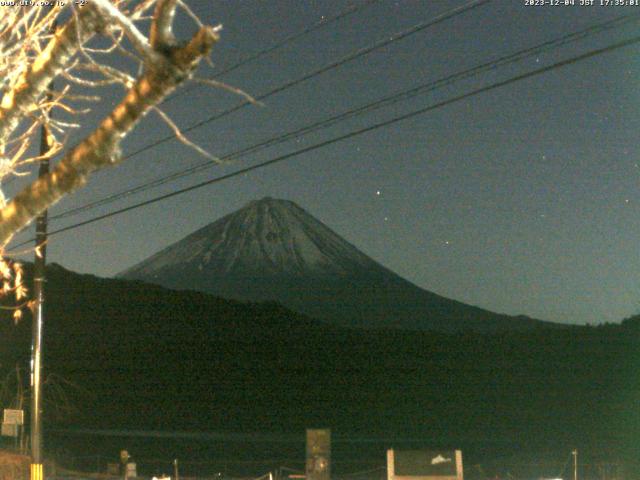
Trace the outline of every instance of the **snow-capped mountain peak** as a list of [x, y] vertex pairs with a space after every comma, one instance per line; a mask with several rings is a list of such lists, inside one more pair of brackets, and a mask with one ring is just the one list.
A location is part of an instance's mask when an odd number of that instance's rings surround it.
[[267, 197], [249, 203], [241, 209], [197, 231], [121, 274], [126, 277], [152, 274], [166, 268], [191, 266], [203, 271], [230, 274], [279, 274], [296, 275], [319, 274], [344, 274], [357, 268], [379, 268], [377, 264], [293, 202]]
[[454, 331], [470, 329], [485, 331], [526, 328], [538, 325], [538, 321], [500, 315], [446, 298], [416, 286], [374, 261], [293, 202], [266, 197], [248, 204], [242, 208], [202, 228], [119, 275], [127, 279], [143, 280], [176, 289], [193, 289], [232, 299], [254, 301], [272, 300], [311, 317], [348, 326], [423, 329]]

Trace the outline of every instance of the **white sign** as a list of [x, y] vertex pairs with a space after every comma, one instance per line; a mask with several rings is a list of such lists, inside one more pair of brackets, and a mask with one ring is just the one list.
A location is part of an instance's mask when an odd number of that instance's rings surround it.
[[9, 409], [4, 409], [3, 423], [7, 424], [20, 425], [24, 425], [24, 417], [23, 410]]
[[126, 464], [126, 478], [137, 478], [137, 474], [136, 463], [130, 462]]
[[460, 450], [395, 450], [391, 449], [387, 451], [387, 480], [463, 480], [462, 454]]
[[2, 436], [17, 437], [18, 435], [18, 425], [14, 424], [4, 423], [2, 423], [1, 430], [1, 432], [0, 432]]

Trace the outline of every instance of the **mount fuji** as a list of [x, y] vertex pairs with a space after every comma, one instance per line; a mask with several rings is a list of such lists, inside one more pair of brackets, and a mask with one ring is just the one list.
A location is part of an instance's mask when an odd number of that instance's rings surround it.
[[197, 290], [228, 298], [247, 301], [276, 301], [291, 309], [317, 319], [347, 327], [390, 328], [445, 331], [449, 332], [469, 330], [484, 332], [528, 329], [551, 324], [522, 316], [515, 317], [495, 313], [446, 298], [420, 288], [399, 276], [367, 256], [293, 202], [268, 197], [250, 204], [202, 228], [118, 275], [124, 279], [139, 280], [178, 290]]

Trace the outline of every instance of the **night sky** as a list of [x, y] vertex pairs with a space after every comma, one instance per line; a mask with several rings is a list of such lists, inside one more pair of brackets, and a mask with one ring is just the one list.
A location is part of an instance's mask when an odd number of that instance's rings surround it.
[[[76, 271], [109, 277], [254, 199], [268, 196], [293, 200], [368, 255], [419, 286], [438, 294], [498, 312], [569, 323], [615, 322], [640, 311], [640, 135], [640, 48], [635, 44], [508, 85], [225, 181], [51, 237], [48, 260]], [[250, 106], [189, 132], [188, 137], [218, 157], [403, 90], [424, 84], [623, 15], [640, 15], [640, 6], [589, 6], [526, 6], [524, 0], [496, 0], [377, 50], [265, 99], [263, 107]], [[461, 1], [380, 0], [218, 78], [257, 96], [467, 2]], [[242, 158], [227, 166], [217, 166], [157, 188], [49, 224], [51, 231], [329, 139], [637, 35], [640, 20], [470, 78]], [[214, 67], [204, 66], [198, 75], [208, 77], [287, 37], [363, 2], [283, 0], [186, 0], [205, 24], [224, 24], [221, 41], [213, 51]], [[95, 174], [85, 189], [60, 202], [49, 213], [54, 215], [205, 161], [195, 152], [174, 140], [138, 154], [118, 167]], [[235, 93], [198, 85], [165, 104], [162, 109], [184, 128], [243, 102]], [[124, 144], [125, 155], [172, 133], [152, 112]], [[115, 89], [103, 92], [103, 102], [83, 121], [91, 127], [122, 94]], [[181, 16], [178, 30], [186, 37], [195, 27]], [[16, 237], [16, 244], [33, 235], [32, 229]], [[10, 184], [14, 190], [26, 179]]]

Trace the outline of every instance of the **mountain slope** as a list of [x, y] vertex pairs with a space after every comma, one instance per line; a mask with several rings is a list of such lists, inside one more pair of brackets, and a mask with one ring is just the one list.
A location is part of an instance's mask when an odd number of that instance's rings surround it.
[[[579, 448], [583, 459], [594, 451], [593, 464], [626, 454], [636, 462], [640, 420], [635, 412], [640, 386], [639, 322], [631, 320], [622, 325], [535, 330], [486, 335], [339, 328], [320, 324], [273, 304], [243, 304], [192, 291], [176, 291], [149, 284], [79, 275], [52, 264], [47, 270], [47, 294], [44, 342], [45, 374], [65, 378], [83, 389], [67, 389], [79, 411], [54, 423], [47, 402], [45, 411], [47, 444], [83, 455], [114, 455], [123, 447], [136, 454], [140, 471], [152, 473], [140, 458], [178, 458], [186, 460], [299, 458], [304, 460], [304, 446], [251, 442], [230, 444], [228, 439], [195, 443], [182, 438], [146, 438], [132, 445], [132, 439], [67, 436], [57, 428], [74, 427], [104, 429], [222, 432], [301, 432], [318, 424], [333, 429], [337, 436], [350, 434], [360, 439], [380, 438], [380, 444], [335, 442], [335, 459], [383, 459], [391, 438], [424, 439], [424, 445], [461, 447], [470, 466], [496, 457], [503, 465], [505, 453], [561, 460], [571, 448]], [[27, 368], [31, 327], [30, 314], [15, 326], [8, 311], [0, 309], [0, 378], [5, 378], [18, 362]], [[46, 383], [43, 392], [46, 403], [49, 391]], [[28, 285], [32, 270], [26, 266]]]
[[319, 319], [350, 327], [392, 327], [408, 329], [451, 331], [468, 330], [489, 331], [531, 328], [544, 323], [524, 317], [509, 317], [451, 300], [417, 287], [368, 257], [293, 202], [268, 198], [250, 203], [243, 208], [197, 231], [120, 274], [120, 278], [142, 280], [175, 289], [193, 289], [233, 299], [257, 301], [275, 300], [292, 309]]

